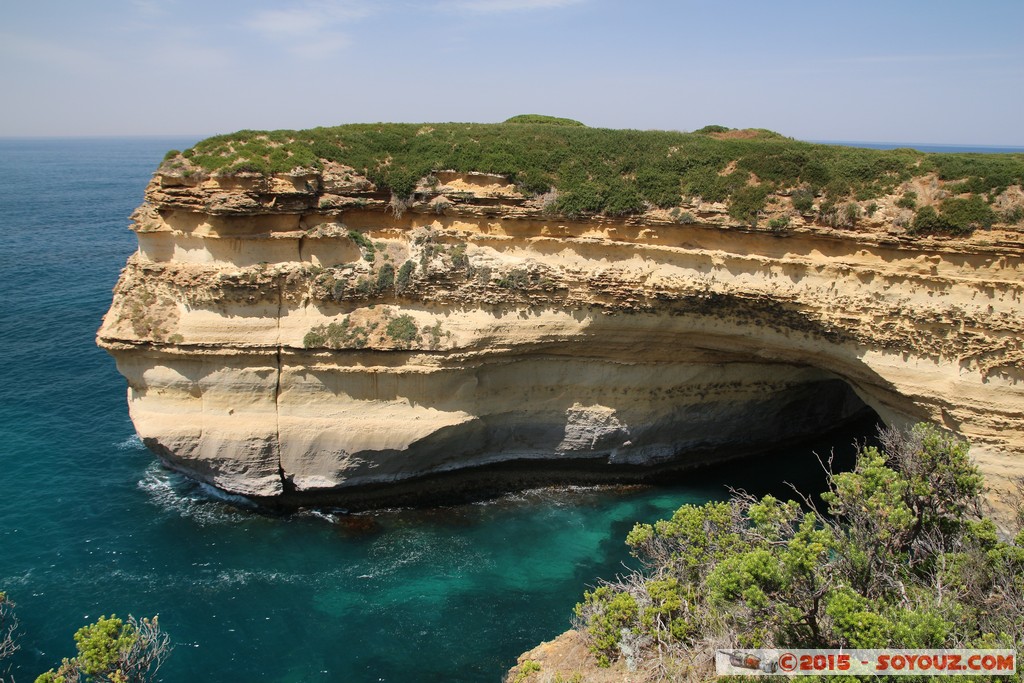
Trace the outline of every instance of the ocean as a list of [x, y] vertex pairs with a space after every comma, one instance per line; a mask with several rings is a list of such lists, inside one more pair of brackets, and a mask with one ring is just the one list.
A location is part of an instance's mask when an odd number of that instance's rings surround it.
[[162, 681], [498, 682], [519, 653], [568, 629], [574, 605], [600, 577], [612, 577], [631, 562], [623, 540], [635, 522], [664, 518], [682, 504], [726, 497], [726, 485], [788, 496], [787, 479], [806, 491], [821, 489], [823, 477], [814, 452], [847, 445], [871, 425], [861, 425], [821, 441], [696, 474], [673, 486], [539, 489], [472, 504], [349, 515], [323, 509], [275, 516], [161, 468], [138, 440], [127, 414], [125, 382], [93, 339], [121, 268], [136, 244], [127, 220], [166, 149], [187, 148], [195, 138], [0, 140], [0, 275], [0, 359], [0, 586], [18, 606], [22, 650], [0, 665], [0, 680], [27, 681], [74, 653], [73, 632], [103, 615], [158, 616], [175, 647], [161, 673]]
[[888, 150], [902, 148], [908, 148], [923, 152], [948, 154], [953, 153], [1008, 154], [1024, 154], [1024, 147], [1016, 146], [956, 145], [925, 143], [879, 142], [831, 141], [809, 141], [824, 144], [867, 148], [871, 149]]

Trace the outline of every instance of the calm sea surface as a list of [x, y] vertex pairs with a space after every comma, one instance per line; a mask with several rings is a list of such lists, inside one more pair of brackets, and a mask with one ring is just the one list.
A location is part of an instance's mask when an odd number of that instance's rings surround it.
[[[0, 587], [16, 601], [23, 626], [22, 650], [13, 659], [11, 674], [22, 683], [74, 653], [72, 632], [104, 614], [158, 615], [176, 648], [161, 674], [164, 681], [447, 681], [498, 681], [520, 652], [567, 629], [573, 605], [598, 576], [611, 577], [629, 557], [622, 540], [635, 521], [654, 521], [685, 503], [724, 497], [726, 484], [786, 495], [785, 478], [808, 490], [820, 486], [819, 469], [809, 447], [702, 474], [683, 488], [537, 490], [473, 505], [346, 516], [318, 510], [283, 516], [267, 516], [160, 468], [136, 438], [126, 410], [125, 384], [108, 355], [94, 346], [94, 336], [119, 271], [136, 244], [127, 219], [166, 149], [188, 147], [195, 139], [98, 139], [94, 140], [0, 140], [0, 373]], [[848, 445], [850, 433], [834, 439]]]

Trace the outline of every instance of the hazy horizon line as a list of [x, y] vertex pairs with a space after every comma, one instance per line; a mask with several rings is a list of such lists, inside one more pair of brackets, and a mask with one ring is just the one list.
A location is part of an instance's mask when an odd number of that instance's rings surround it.
[[[814, 139], [804, 139], [792, 136], [793, 140], [815, 144], [848, 146], [869, 145], [883, 145], [894, 148], [942, 147], [965, 148], [1002, 149], [1024, 151], [1024, 144], [963, 143], [915, 141], [917, 142], [885, 140]], [[0, 134], [0, 141], [37, 140], [112, 140], [147, 139], [152, 140], [178, 138], [194, 138], [198, 141], [226, 133], [145, 133], [141, 134], [93, 134], [71, 135], [58, 134], [28, 135], [8, 135]], [[694, 131], [676, 131], [675, 132], [688, 133]]]

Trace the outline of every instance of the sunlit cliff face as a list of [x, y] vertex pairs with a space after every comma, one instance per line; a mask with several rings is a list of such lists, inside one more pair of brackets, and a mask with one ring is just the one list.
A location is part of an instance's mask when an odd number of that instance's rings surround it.
[[499, 177], [448, 173], [409, 202], [396, 202], [350, 169], [328, 166], [322, 173], [196, 179], [158, 172], [133, 220], [140, 247], [123, 272], [98, 337], [127, 379], [131, 416], [144, 442], [169, 465], [229, 491], [286, 502], [329, 501], [358, 506], [446, 484], [485, 487], [498, 481], [639, 476], [644, 468], [693, 465], [816, 434], [872, 408], [887, 423], [934, 420], [969, 437], [987, 481], [998, 490], [1024, 471], [1024, 411], [1021, 234], [995, 230], [964, 239], [910, 238], [891, 232], [886, 214], [895, 198], [882, 198], [876, 218], [853, 229], [834, 229], [803, 219], [781, 230], [735, 226], [722, 205], [694, 202], [686, 213], [655, 210], [623, 220], [554, 218]]

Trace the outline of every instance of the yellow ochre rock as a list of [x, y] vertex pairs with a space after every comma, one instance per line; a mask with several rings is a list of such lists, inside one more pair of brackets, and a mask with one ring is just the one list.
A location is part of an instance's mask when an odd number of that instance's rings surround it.
[[527, 197], [503, 176], [439, 171], [404, 201], [395, 198], [349, 168], [327, 163], [322, 169], [274, 175], [247, 173], [190, 176], [162, 167], [148, 187], [144, 204], [133, 216], [139, 247], [122, 273], [97, 338], [127, 379], [130, 414], [141, 439], [168, 464], [227, 491], [287, 504], [329, 502], [356, 507], [415, 497], [419, 491], [572, 478], [629, 478], [650, 468], [690, 466], [813, 434], [871, 409], [889, 424], [930, 420], [963, 433], [996, 495], [1024, 471], [1024, 276], [1020, 227], [1002, 226], [961, 237], [910, 235], [893, 223], [898, 195], [880, 198], [873, 216], [841, 229], [795, 213], [784, 228], [753, 227], [730, 218], [724, 205], [692, 201], [673, 211], [654, 208], [622, 218], [552, 216], [543, 197]]

